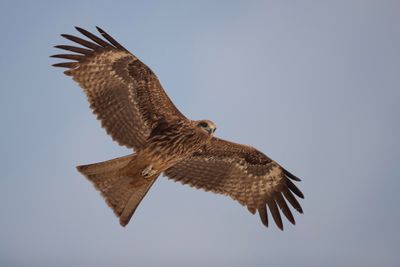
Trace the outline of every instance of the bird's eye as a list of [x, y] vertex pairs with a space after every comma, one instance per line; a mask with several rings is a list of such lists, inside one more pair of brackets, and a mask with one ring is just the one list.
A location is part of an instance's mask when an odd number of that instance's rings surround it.
[[201, 122], [197, 125], [199, 126], [203, 128], [209, 127], [207, 126], [209, 125], [205, 122]]

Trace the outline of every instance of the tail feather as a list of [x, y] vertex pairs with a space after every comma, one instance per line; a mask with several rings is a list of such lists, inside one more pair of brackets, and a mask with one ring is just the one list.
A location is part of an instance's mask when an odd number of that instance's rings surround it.
[[[152, 176], [154, 177], [145, 178], [140, 175], [140, 171], [125, 172], [121, 170], [126, 170], [127, 165], [135, 166], [136, 155], [129, 155], [124, 157], [118, 158], [103, 162], [87, 165], [78, 166], [77, 168], [86, 178], [92, 182], [96, 189], [100, 191], [106, 202], [113, 210], [117, 217], [119, 217], [121, 226], [126, 226], [129, 222], [139, 204], [155, 181], [158, 175]], [[135, 170], [131, 166], [130, 170]]]

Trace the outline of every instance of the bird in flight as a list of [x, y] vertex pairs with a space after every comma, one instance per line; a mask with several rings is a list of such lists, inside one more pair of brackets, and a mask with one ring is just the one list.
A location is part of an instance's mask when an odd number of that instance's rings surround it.
[[229, 196], [243, 205], [253, 214], [258, 213], [263, 224], [268, 227], [270, 213], [277, 226], [283, 231], [281, 212], [294, 225], [295, 221], [287, 202], [301, 214], [303, 211], [296, 197], [303, 198], [303, 194], [292, 181], [301, 180], [261, 152], [251, 146], [238, 144], [215, 137], [216, 124], [209, 120], [189, 120], [175, 106], [165, 92], [156, 75], [142, 62], [102, 29], [97, 27], [101, 37], [95, 35], [81, 28], [75, 27], [86, 39], [66, 34], [60, 35], [79, 46], [59, 45], [54, 47], [70, 52], [51, 56], [69, 60], [52, 66], [66, 68], [65, 74], [77, 82], [86, 94], [91, 108], [109, 135], [119, 144], [134, 150], [132, 154], [103, 162], [78, 166], [78, 171], [91, 181], [117, 216], [121, 225], [126, 226], [140, 203], [158, 177], [162, 174], [173, 180], [199, 189]]

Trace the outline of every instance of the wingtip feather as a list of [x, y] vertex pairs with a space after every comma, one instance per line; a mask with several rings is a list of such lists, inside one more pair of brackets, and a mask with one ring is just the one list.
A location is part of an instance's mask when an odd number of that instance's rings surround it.
[[294, 225], [296, 224], [294, 217], [291, 211], [283, 197], [281, 193], [277, 193], [275, 197], [275, 199], [280, 209], [288, 220]]
[[99, 26], [95, 26], [97, 30], [101, 33], [105, 33], [105, 31], [101, 28]]
[[274, 200], [272, 200], [267, 202], [267, 205], [278, 228], [283, 231], [284, 227], [283, 226], [282, 218], [281, 218], [279, 210], [277, 204]]
[[267, 227], [268, 227], [268, 214], [266, 206], [264, 206], [259, 208], [258, 207], [258, 212], [261, 220], [263, 224]]
[[121, 219], [120, 218], [119, 222], [121, 226], [125, 228], [127, 226], [128, 222], [125, 221]]
[[302, 180], [285, 169], [283, 168], [285, 175], [289, 178], [295, 181], [301, 182], [300, 181]]
[[102, 36], [103, 37], [113, 45], [117, 48], [121, 50], [125, 51], [129, 53], [129, 51], [118, 42], [110, 35], [105, 31], [101, 28], [97, 26], [96, 27], [96, 28]]
[[304, 194], [299, 190], [301, 189], [298, 189], [296, 185], [288, 179], [286, 179], [286, 182], [289, 189], [300, 198], [304, 199]]
[[294, 208], [301, 214], [303, 214], [303, 210], [300, 204], [295, 197], [288, 188], [285, 188], [282, 192], [285, 197]]
[[78, 64], [78, 62], [61, 62], [63, 63], [58, 63], [52, 64], [53, 67], [57, 67], [70, 68], [75, 68]]

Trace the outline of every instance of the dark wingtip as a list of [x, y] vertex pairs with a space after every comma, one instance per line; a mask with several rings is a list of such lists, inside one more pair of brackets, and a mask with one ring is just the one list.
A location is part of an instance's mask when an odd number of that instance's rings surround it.
[[265, 227], [268, 227], [268, 215], [267, 211], [266, 206], [265, 206], [258, 208], [258, 212], [261, 220], [264, 226], [265, 224]]
[[98, 31], [102, 34], [106, 32], [101, 28], [99, 26], [95, 26]]
[[285, 169], [283, 169], [286, 176], [295, 181], [301, 182], [300, 181], [302, 180]]
[[284, 228], [283, 223], [281, 224], [277, 224], [278, 228], [282, 231], [284, 231]]
[[279, 207], [281, 212], [282, 212], [289, 221], [290, 222], [294, 225], [296, 224], [295, 221], [294, 217], [282, 194], [283, 193], [279, 193], [275, 194], [275, 200]]
[[104, 38], [111, 43], [114, 47], [127, 52], [129, 53], [129, 51], [118, 42], [111, 36], [101, 28], [97, 26], [96, 27], [96, 28], [103, 37]]
[[53, 67], [71, 68], [75, 68], [78, 64], [78, 62], [64, 62], [60, 63], [52, 64]]
[[300, 198], [304, 199], [304, 194], [297, 188], [295, 184], [288, 179], [286, 179], [286, 183], [289, 189]]
[[85, 58], [83, 57], [85, 56], [74, 54], [54, 54], [56, 55], [52, 55], [49, 57], [56, 58], [66, 59], [79, 61]]
[[298, 201], [288, 188], [284, 188], [282, 191], [282, 192], [285, 197], [289, 202], [298, 212], [302, 214], [303, 212], [303, 210], [299, 202]]
[[121, 226], [123, 227], [127, 227], [125, 226], [127, 225], [129, 221], [127, 222], [120, 219], [120, 221], [119, 221]]
[[80, 173], [84, 173], [83, 172], [85, 168], [85, 165], [78, 165], [80, 166], [76, 166], [76, 168]]
[[83, 34], [88, 31], [86, 31], [86, 30], [78, 26], [74, 26], [75, 29], [79, 32]]
[[275, 200], [271, 200], [266, 202], [267, 206], [269, 209], [271, 213], [273, 219], [278, 228], [282, 230], [283, 232], [283, 224], [282, 219], [280, 214], [279, 209]]

